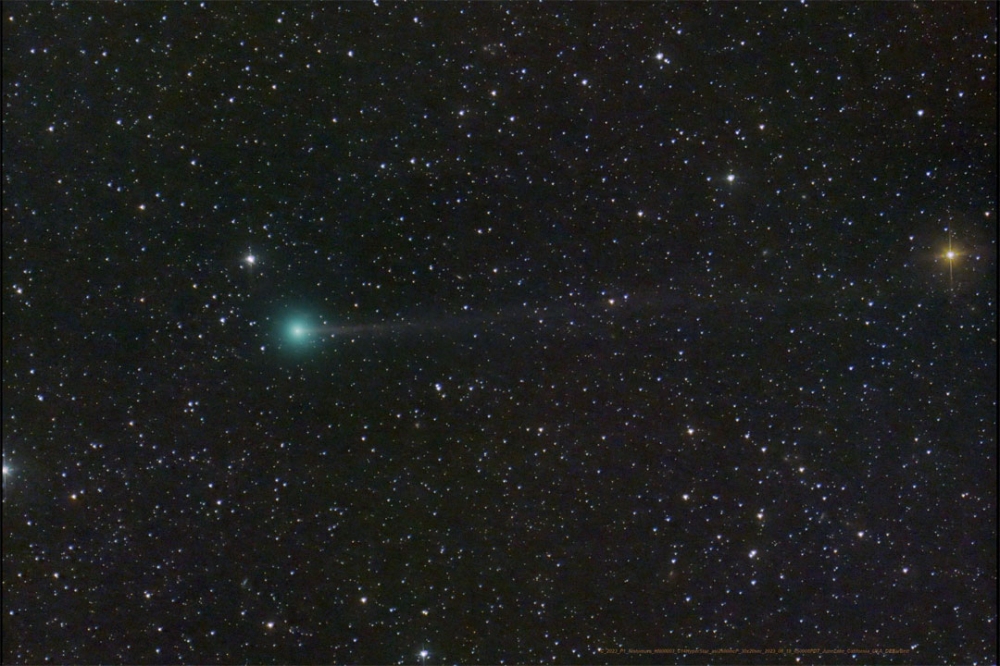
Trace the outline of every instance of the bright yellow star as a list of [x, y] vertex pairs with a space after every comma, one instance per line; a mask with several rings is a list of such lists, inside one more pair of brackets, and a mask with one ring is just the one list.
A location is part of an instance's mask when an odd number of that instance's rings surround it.
[[943, 257], [948, 261], [949, 275], [949, 284], [952, 289], [954, 288], [953, 274], [954, 270], [954, 261], [961, 255], [958, 251], [954, 249], [951, 236], [949, 235], [948, 249], [944, 252]]

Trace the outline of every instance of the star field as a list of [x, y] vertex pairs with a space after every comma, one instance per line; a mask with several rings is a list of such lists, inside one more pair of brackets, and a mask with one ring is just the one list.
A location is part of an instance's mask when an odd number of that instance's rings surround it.
[[997, 16], [995, 3], [659, 4], [16, 3], [3, 3], [3, 448], [2, 663], [242, 664], [447, 663], [989, 664], [997, 662], [997, 272]]

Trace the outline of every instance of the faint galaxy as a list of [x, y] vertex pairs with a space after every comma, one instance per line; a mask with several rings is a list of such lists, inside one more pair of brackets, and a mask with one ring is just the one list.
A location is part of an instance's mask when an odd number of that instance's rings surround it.
[[993, 3], [551, 3], [3, 3], [3, 407], [2, 663], [257, 664], [997, 663], [997, 405], [997, 4]]

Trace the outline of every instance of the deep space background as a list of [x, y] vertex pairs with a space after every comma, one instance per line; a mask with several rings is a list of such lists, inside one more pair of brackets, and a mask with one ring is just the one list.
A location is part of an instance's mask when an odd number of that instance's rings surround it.
[[[2, 663], [997, 663], [996, 439], [997, 5], [993, 3], [534, 4], [3, 3], [2, 400], [3, 456]], [[782, 650], [728, 655], [695, 650]], [[834, 655], [786, 651], [858, 650]]]

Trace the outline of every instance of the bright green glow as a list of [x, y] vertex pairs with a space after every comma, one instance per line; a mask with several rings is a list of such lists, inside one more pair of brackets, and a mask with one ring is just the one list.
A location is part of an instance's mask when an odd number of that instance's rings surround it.
[[296, 364], [303, 362], [317, 352], [324, 337], [325, 323], [324, 314], [316, 309], [315, 305], [307, 302], [298, 302], [283, 305], [276, 309], [269, 318], [272, 326], [270, 336], [272, 347], [280, 358]]
[[296, 345], [304, 343], [309, 340], [311, 331], [307, 323], [302, 318], [296, 318], [286, 324], [286, 337], [288, 341]]

